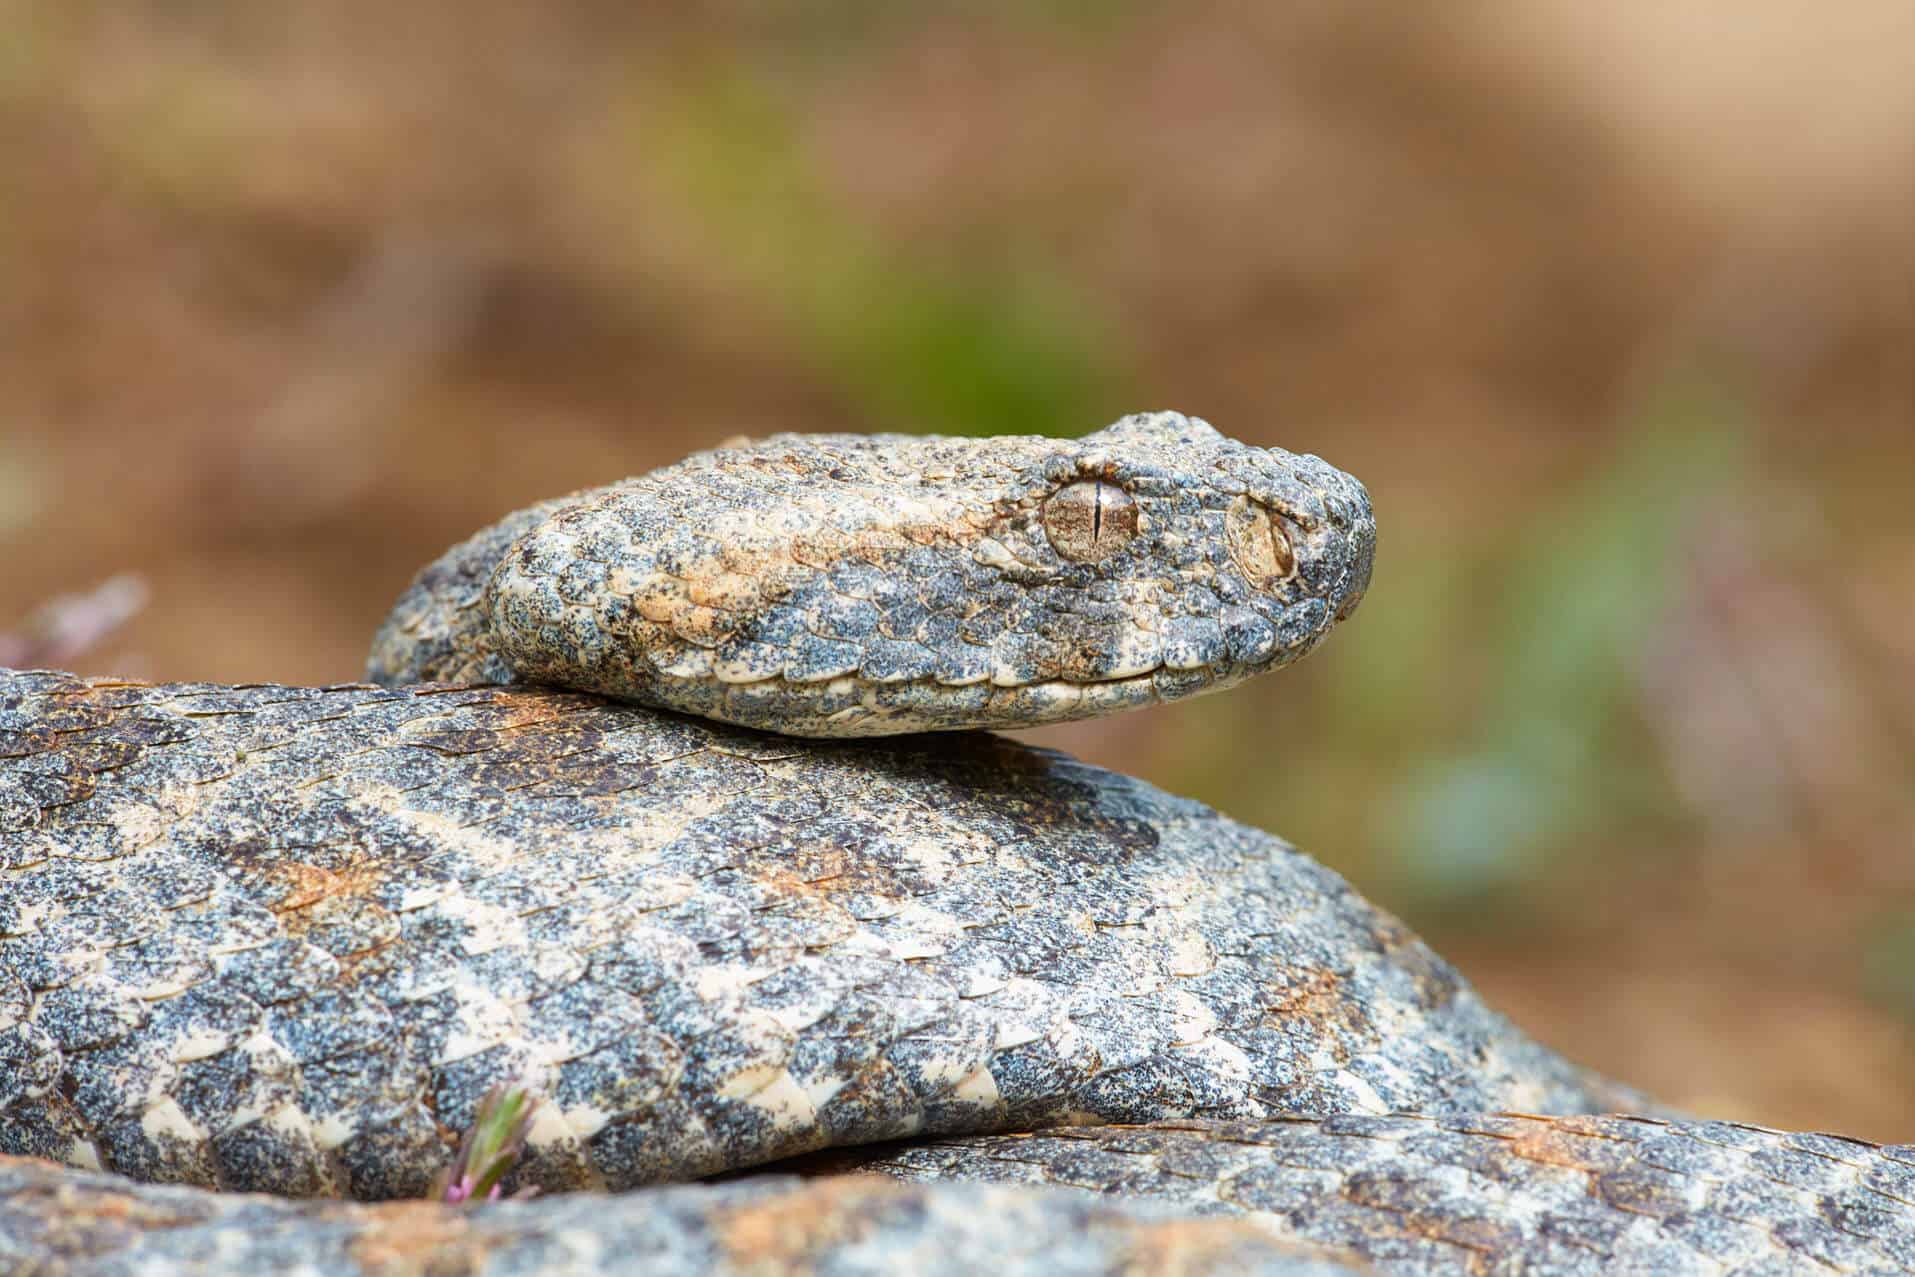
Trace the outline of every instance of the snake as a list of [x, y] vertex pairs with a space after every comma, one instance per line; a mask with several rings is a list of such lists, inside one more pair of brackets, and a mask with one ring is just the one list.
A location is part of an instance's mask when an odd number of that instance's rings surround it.
[[[1225, 688], [1300, 658], [1355, 612], [1371, 580], [1376, 524], [1363, 484], [1315, 457], [1235, 442], [1195, 416], [1137, 413], [1077, 440], [792, 434], [723, 446], [644, 476], [530, 507], [455, 546], [413, 580], [373, 639], [366, 682], [318, 687], [142, 682], [49, 671], [0, 670], [0, 1273], [235, 1274], [1410, 1272], [1915, 1272], [1915, 1148], [1688, 1117], [1571, 1062], [1511, 1024], [1408, 928], [1286, 841], [1141, 781], [988, 731], [1094, 717]], [[425, 1200], [489, 1095], [508, 1082], [539, 1098], [501, 1201]]]

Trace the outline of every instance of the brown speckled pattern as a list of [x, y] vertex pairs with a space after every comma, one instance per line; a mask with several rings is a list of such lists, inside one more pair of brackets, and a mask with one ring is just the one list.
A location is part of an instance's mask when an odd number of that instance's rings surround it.
[[518, 1077], [548, 1096], [525, 1173], [548, 1188], [635, 1185], [706, 1174], [835, 1144], [1083, 1121], [1517, 1107], [1588, 1112], [1622, 1100], [1491, 1013], [1451, 969], [1334, 875], [1275, 839], [1133, 780], [985, 735], [823, 746], [567, 694], [493, 688], [437, 691], [125, 685], [50, 674], [0, 675], [0, 1151], [225, 1188], [385, 1197], [419, 1192], [492, 1082]]
[[1236, 1217], [1283, 1237], [1358, 1255], [1390, 1272], [1583, 1274], [1852, 1273], [1915, 1273], [1915, 1149], [1719, 1122], [1620, 1117], [1455, 1116], [1352, 1116], [1307, 1120], [1177, 1123], [1141, 1128], [1065, 1128], [1032, 1135], [946, 1140], [832, 1156], [837, 1167], [880, 1171], [910, 1181], [1066, 1186], [1121, 1200], [1142, 1199], [1204, 1217]]
[[415, 1274], [835, 1274], [1378, 1273], [1484, 1275], [1906, 1274], [1915, 1271], [1915, 1149], [1721, 1122], [1493, 1114], [1178, 1122], [1145, 1127], [1066, 1127], [1038, 1133], [931, 1140], [822, 1154], [797, 1164], [810, 1180], [764, 1174], [725, 1184], [649, 1189], [611, 1197], [577, 1193], [462, 1210], [417, 1202], [373, 1206], [152, 1187], [0, 1157], [0, 1270], [86, 1275]]
[[806, 1182], [775, 1175], [723, 1186], [676, 1186], [610, 1198], [578, 1193], [463, 1210], [421, 1202], [383, 1204], [300, 1201], [133, 1184], [116, 1177], [62, 1171], [45, 1163], [0, 1157], [0, 1272], [48, 1277], [697, 1277], [769, 1277], [780, 1274], [940, 1277], [1095, 1277], [1152, 1273], [1340, 1277], [1368, 1269], [1319, 1248], [1282, 1241], [1256, 1225], [1221, 1219], [1199, 1220], [1143, 1202], [1099, 1201], [1072, 1192], [972, 1185], [912, 1186], [870, 1176]]

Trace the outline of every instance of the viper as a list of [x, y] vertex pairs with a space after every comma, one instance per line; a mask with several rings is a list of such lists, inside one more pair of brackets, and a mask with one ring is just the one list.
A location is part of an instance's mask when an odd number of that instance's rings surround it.
[[[317, 688], [138, 683], [36, 670], [0, 674], [0, 1271], [63, 1273], [1454, 1271], [1915, 1271], [1915, 1150], [1680, 1117], [1563, 1059], [1507, 1022], [1406, 928], [1286, 842], [1136, 780], [980, 731], [1092, 716], [1226, 687], [1306, 654], [1357, 607], [1370, 581], [1376, 526], [1363, 485], [1318, 459], [1231, 441], [1197, 418], [1155, 412], [1072, 441], [821, 435], [740, 444], [510, 516], [425, 568], [375, 637], [367, 683]], [[452, 1205], [420, 1199], [500, 1084], [538, 1098], [507, 1189], [539, 1197]]]

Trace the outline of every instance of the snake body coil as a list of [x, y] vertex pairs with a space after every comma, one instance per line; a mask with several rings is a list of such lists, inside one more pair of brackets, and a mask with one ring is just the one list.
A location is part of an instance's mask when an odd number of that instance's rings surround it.
[[[451, 1272], [1334, 1271], [1365, 1258], [1402, 1271], [1596, 1271], [1603, 1268], [1915, 1270], [1915, 1155], [1856, 1142], [1642, 1118], [1494, 1118], [1496, 1110], [1588, 1115], [1645, 1104], [1524, 1037], [1402, 926], [1282, 841], [1130, 779], [980, 733], [877, 742], [794, 740], [710, 720], [780, 717], [814, 736], [1058, 718], [1221, 685], [1298, 656], [1354, 606], [1368, 580], [1373, 528], [1362, 488], [1320, 462], [1231, 443], [1197, 421], [1159, 413], [1068, 443], [779, 439], [524, 512], [452, 551], [414, 584], [375, 644], [374, 672], [390, 679], [560, 679], [704, 713], [700, 719], [574, 692], [491, 686], [219, 687], [0, 671], [0, 1154], [0, 1272]], [[415, 1198], [445, 1162], [488, 1088], [510, 1079], [543, 1097], [516, 1180], [557, 1195], [478, 1208], [270, 1201], [244, 1194]], [[917, 1182], [759, 1177], [719, 1187], [649, 1187], [817, 1152], [806, 1174], [862, 1169]], [[602, 1200], [563, 1189], [636, 1190]]]

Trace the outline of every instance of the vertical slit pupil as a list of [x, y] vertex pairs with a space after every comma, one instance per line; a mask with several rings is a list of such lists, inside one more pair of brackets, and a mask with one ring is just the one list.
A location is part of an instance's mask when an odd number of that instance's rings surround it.
[[1093, 501], [1093, 518], [1092, 537], [1093, 545], [1101, 539], [1101, 522], [1103, 502], [1103, 492], [1101, 478], [1095, 482]]

